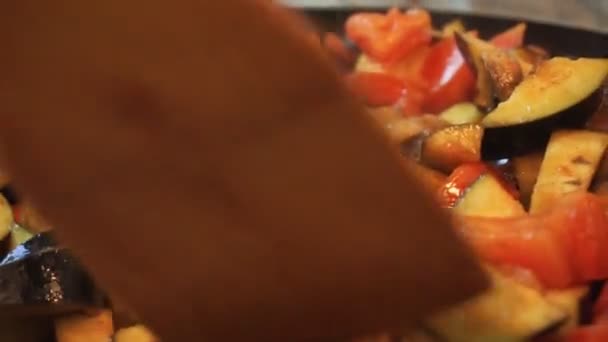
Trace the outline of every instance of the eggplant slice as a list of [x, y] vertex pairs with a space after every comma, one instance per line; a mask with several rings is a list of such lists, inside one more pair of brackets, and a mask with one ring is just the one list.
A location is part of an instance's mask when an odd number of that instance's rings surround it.
[[606, 149], [608, 145], [608, 134], [581, 130], [576, 131], [558, 131], [553, 134], [546, 151], [531, 198], [530, 213], [537, 213], [552, 208], [557, 201], [566, 194], [581, 191], [586, 191], [590, 185]]
[[23, 244], [18, 246], [0, 262], [0, 315], [53, 315], [105, 307], [107, 302], [106, 297], [96, 286], [93, 280], [81, 265], [66, 249], [59, 247], [48, 233], [42, 233], [34, 237]]
[[522, 155], [528, 152], [540, 149], [546, 145], [552, 131], [562, 128], [577, 128], [583, 126], [598, 107], [601, 99], [602, 82], [608, 76], [608, 59], [596, 59], [582, 58], [574, 60], [560, 57], [556, 57], [542, 63], [536, 73], [526, 78], [514, 91], [508, 100], [499, 104], [497, 108], [486, 116], [482, 122], [485, 130], [482, 146], [482, 157], [488, 161]]

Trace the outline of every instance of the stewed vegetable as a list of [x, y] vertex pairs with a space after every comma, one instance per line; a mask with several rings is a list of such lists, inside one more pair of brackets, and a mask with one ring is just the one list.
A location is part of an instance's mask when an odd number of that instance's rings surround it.
[[[375, 116], [377, 106], [401, 113], [400, 117], [393, 116], [390, 125], [398, 122], [404, 126], [422, 115], [434, 115], [445, 124], [428, 129], [424, 134], [402, 138], [390, 134], [407, 159], [446, 177], [442, 184], [430, 182], [422, 173], [412, 173], [434, 189], [438, 204], [455, 215], [456, 229], [471, 246], [494, 280], [494, 288], [482, 297], [433, 317], [421, 324], [418, 333], [410, 334], [401, 341], [509, 341], [537, 340], [564, 341], [607, 341], [608, 325], [605, 321], [607, 289], [597, 304], [590, 288], [608, 279], [608, 182], [607, 164], [608, 123], [608, 59], [552, 56], [542, 48], [526, 43], [526, 24], [520, 23], [500, 34], [488, 38], [457, 20], [437, 29], [419, 19], [425, 17], [420, 9], [403, 12], [393, 9], [387, 14], [356, 13], [347, 22], [347, 35], [360, 49], [359, 61], [348, 77], [359, 81], [354, 93], [370, 108], [370, 115]], [[383, 23], [382, 19], [391, 24], [377, 24], [367, 37], [377, 39], [378, 47], [361, 40], [366, 22]], [[413, 36], [410, 44], [403, 48], [386, 43], [409, 34]], [[399, 341], [389, 335], [371, 341]], [[433, 39], [421, 33], [425, 28]], [[601, 313], [590, 319], [594, 310]]]

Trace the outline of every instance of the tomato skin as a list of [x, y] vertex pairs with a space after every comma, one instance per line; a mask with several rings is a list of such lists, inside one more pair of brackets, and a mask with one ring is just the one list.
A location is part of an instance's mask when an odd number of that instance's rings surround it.
[[471, 99], [474, 93], [475, 87], [475, 75], [462, 55], [458, 48], [454, 37], [447, 37], [433, 45], [421, 70], [422, 78], [428, 82], [429, 89], [429, 93], [424, 105], [424, 111], [431, 113], [438, 113], [457, 103], [466, 101]]
[[347, 21], [345, 26], [347, 36], [354, 42], [368, 55], [381, 62], [396, 62], [417, 48], [429, 44], [431, 40], [431, 18], [429, 13], [423, 10], [417, 9], [402, 12], [396, 8], [391, 8], [386, 15], [375, 13], [358, 13], [351, 16]]
[[559, 242], [548, 229], [537, 229], [544, 225], [543, 218], [535, 217], [511, 218], [480, 218], [466, 217], [460, 227], [460, 231], [466, 240], [470, 242], [473, 248], [483, 260], [498, 265], [508, 265], [517, 266], [531, 270], [545, 286], [559, 288], [566, 288], [574, 282], [567, 258]]
[[355, 94], [357, 96], [363, 99], [366, 104], [370, 106], [387, 106], [395, 104], [402, 96], [406, 86], [404, 81], [390, 75], [382, 73], [362, 72], [356, 72], [347, 77], [347, 83], [350, 88]]
[[556, 228], [560, 233], [561, 242], [566, 244], [566, 248], [570, 253], [570, 259], [575, 275], [578, 279], [589, 281], [608, 278], [608, 230], [607, 228], [608, 224], [602, 203], [593, 197], [581, 195], [576, 202], [571, 203], [573, 207], [569, 210], [569, 215], [565, 215], [561, 224], [556, 224]]
[[505, 49], [511, 49], [518, 48], [522, 46], [524, 42], [527, 25], [524, 23], [520, 23], [499, 34], [490, 39], [491, 43], [496, 46]]
[[531, 270], [546, 287], [553, 288], [564, 288], [598, 279], [608, 278], [608, 224], [602, 200], [593, 194], [582, 193], [568, 195], [551, 211], [540, 215], [511, 218], [491, 218], [463, 217], [458, 229], [483, 260], [499, 265], [510, 265], [522, 267]]

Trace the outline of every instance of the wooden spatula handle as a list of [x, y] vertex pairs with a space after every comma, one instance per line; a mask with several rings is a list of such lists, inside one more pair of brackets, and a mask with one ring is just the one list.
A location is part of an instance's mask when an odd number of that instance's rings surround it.
[[316, 340], [405, 327], [431, 311], [463, 299], [483, 287], [484, 281], [472, 257], [449, 228], [445, 218], [407, 176], [381, 133], [351, 100], [328, 63], [280, 11], [265, 1], [152, 0], [52, 1], [19, 0], [4, 4], [0, 29], [3, 51], [0, 58], [2, 122], [0, 132], [6, 156], [19, 189], [27, 194], [57, 228], [57, 233], [74, 249], [104, 286], [129, 302], [166, 341], [283, 341]]

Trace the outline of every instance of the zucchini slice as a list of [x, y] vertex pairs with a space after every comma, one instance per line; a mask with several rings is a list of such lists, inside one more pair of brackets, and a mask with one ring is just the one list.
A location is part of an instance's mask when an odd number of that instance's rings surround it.
[[546, 151], [532, 195], [530, 209], [530, 213], [536, 213], [548, 209], [565, 194], [578, 191], [586, 191], [589, 187], [598, 166], [608, 145], [608, 134], [581, 130], [579, 131], [558, 131], [553, 134]]
[[528, 77], [516, 88], [508, 100], [499, 104], [496, 109], [487, 115], [482, 122], [485, 132], [482, 147], [483, 159], [497, 159], [521, 155], [544, 146], [548, 140], [552, 131], [561, 128], [575, 128], [583, 126], [599, 105], [602, 81], [608, 76], [608, 59], [597, 59], [581, 58], [574, 60], [560, 57], [556, 57], [541, 63], [536, 72]]
[[473, 103], [467, 102], [456, 104], [439, 114], [439, 117], [451, 125], [472, 124], [480, 122], [483, 118], [483, 115], [479, 109]]
[[430, 320], [430, 328], [449, 342], [499, 342], [524, 341], [550, 327], [557, 326], [568, 319], [568, 314], [558, 306], [547, 301], [539, 291], [525, 286], [516, 281], [491, 270], [493, 287], [486, 293], [475, 299], [460, 306], [448, 310], [437, 315]]
[[444, 172], [449, 173], [460, 164], [480, 161], [481, 157], [481, 143], [483, 135], [483, 129], [480, 125], [464, 125], [452, 126], [439, 130], [428, 137], [424, 142], [422, 147], [421, 158], [423, 163], [431, 167]]
[[487, 172], [479, 177], [469, 188], [461, 199], [457, 203], [454, 209], [458, 214], [467, 215], [489, 217], [510, 217], [524, 215], [525, 211], [520, 202], [516, 200], [510, 192], [506, 190], [505, 185], [491, 172]]

